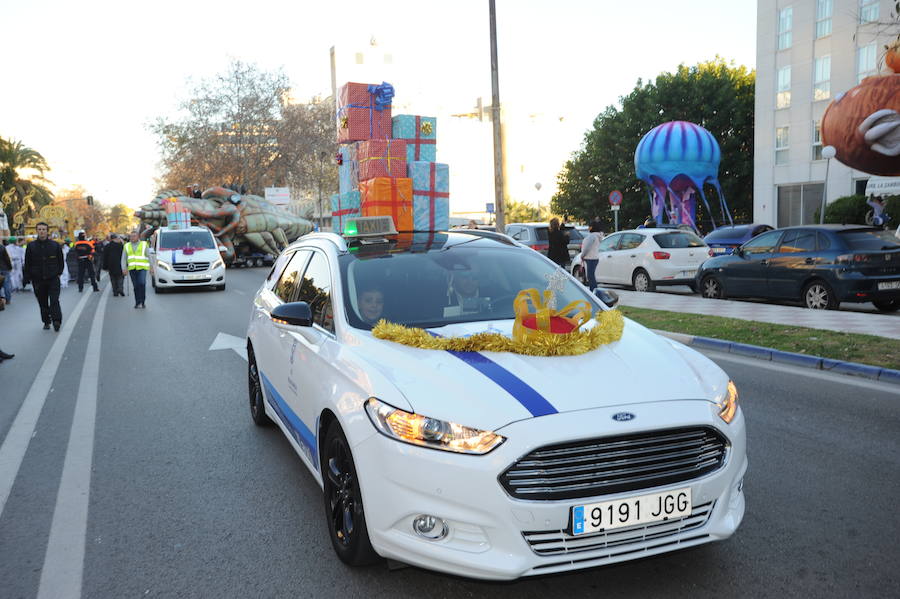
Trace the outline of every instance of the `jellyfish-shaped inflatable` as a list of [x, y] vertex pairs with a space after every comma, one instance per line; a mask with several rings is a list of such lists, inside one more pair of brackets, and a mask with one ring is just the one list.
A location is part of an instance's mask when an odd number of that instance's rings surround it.
[[710, 217], [712, 227], [716, 228], [715, 218], [703, 190], [704, 184], [708, 182], [716, 189], [719, 197], [723, 222], [733, 223], [727, 204], [718, 179], [718, 171], [721, 155], [719, 145], [711, 133], [701, 126], [683, 121], [672, 121], [655, 127], [643, 137], [636, 148], [634, 160], [637, 177], [648, 184], [652, 216], [658, 224], [669, 223], [687, 224], [696, 229], [696, 203], [698, 194], [702, 200]]

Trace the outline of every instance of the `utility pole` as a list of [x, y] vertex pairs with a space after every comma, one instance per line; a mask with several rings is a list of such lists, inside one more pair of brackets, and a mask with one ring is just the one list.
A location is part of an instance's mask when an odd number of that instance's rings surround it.
[[504, 142], [501, 119], [501, 109], [499, 95], [497, 42], [496, 37], [496, 19], [495, 0], [489, 0], [490, 32], [492, 94], [492, 111], [494, 156], [496, 227], [498, 232], [504, 233], [505, 227], [505, 186], [506, 174], [504, 152]]

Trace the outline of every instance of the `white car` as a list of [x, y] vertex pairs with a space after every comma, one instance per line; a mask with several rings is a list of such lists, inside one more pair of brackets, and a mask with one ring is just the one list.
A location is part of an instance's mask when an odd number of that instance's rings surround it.
[[[629, 285], [638, 291], [653, 291], [659, 285], [687, 285], [696, 291], [694, 278], [700, 265], [713, 254], [705, 242], [693, 232], [669, 228], [646, 228], [616, 232], [601, 240], [599, 260], [595, 273], [597, 283]], [[571, 272], [577, 278], [586, 281], [580, 252], [572, 261]]]
[[[743, 479], [747, 467], [745, 425], [736, 389], [725, 372], [705, 356], [626, 319], [622, 339], [579, 356], [540, 357], [494, 352], [454, 352], [418, 348], [376, 338], [370, 330], [377, 319], [425, 329], [434, 336], [464, 336], [486, 331], [510, 335], [514, 320], [513, 300], [521, 289], [545, 287], [556, 266], [548, 259], [515, 243], [459, 232], [398, 234], [359, 223], [359, 230], [370, 229], [369, 236], [342, 237], [332, 233], [312, 233], [297, 240], [282, 253], [254, 299], [247, 337], [250, 416], [257, 425], [276, 423], [323, 490], [324, 517], [335, 552], [346, 564], [361, 565], [383, 558], [466, 577], [505, 580], [590, 567], [644, 557], [728, 538], [738, 528], [744, 513]], [[610, 309], [564, 272], [556, 303], [585, 300], [596, 310]]]
[[219, 251], [217, 241], [209, 229], [205, 227], [192, 226], [185, 228], [163, 227], [154, 232], [151, 237], [149, 247], [151, 284], [155, 292], [160, 293], [172, 288], [182, 287], [211, 286], [219, 291], [226, 288], [224, 262]]

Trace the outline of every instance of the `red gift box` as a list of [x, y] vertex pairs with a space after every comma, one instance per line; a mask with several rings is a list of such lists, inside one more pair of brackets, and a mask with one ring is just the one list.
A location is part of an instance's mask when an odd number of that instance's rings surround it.
[[407, 176], [407, 143], [402, 140], [388, 140], [371, 140], [360, 142], [357, 149], [357, 159], [359, 167], [359, 180], [363, 181], [377, 177], [385, 177], [402, 178]]
[[[380, 86], [367, 84], [349, 82], [340, 88], [338, 95], [338, 142], [343, 143], [373, 139], [390, 139], [392, 130], [391, 104], [379, 103], [380, 90], [386, 83]], [[393, 94], [392, 87], [389, 95]]]

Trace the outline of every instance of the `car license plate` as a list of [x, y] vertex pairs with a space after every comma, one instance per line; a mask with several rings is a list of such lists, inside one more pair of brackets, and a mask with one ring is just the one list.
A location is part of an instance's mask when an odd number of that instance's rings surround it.
[[723, 247], [714, 247], [713, 250], [714, 253], [725, 253], [729, 250], [727, 248]]
[[206, 275], [198, 274], [194, 274], [190, 275], [187, 275], [185, 278], [189, 280], [200, 280], [206, 278]]
[[691, 489], [686, 488], [666, 492], [639, 496], [623, 499], [576, 506], [571, 508], [571, 535], [578, 535], [644, 524], [682, 517], [690, 514], [692, 510]]
[[900, 281], [887, 281], [883, 282], [879, 282], [877, 286], [878, 290], [900, 289]]
[[694, 278], [696, 275], [697, 271], [695, 270], [690, 270], [688, 271], [684, 271], [683, 273], [683, 277], [686, 278]]

